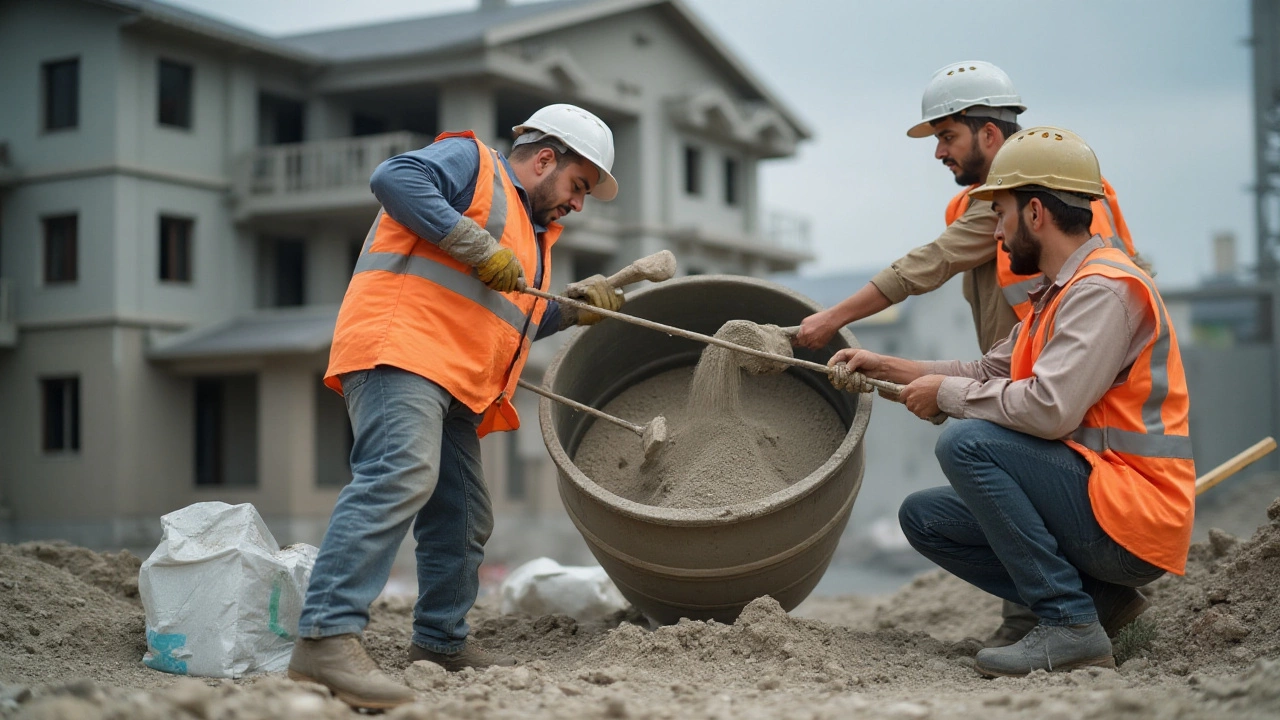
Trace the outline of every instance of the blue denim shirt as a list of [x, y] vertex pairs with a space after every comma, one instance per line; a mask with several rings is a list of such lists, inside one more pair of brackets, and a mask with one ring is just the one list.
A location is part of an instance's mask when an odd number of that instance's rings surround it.
[[[480, 167], [478, 144], [466, 138], [448, 138], [419, 149], [393, 157], [378, 165], [369, 180], [372, 191], [389, 216], [423, 238], [435, 244], [453, 230], [472, 201]], [[537, 265], [532, 285], [540, 286], [544, 269], [542, 259], [543, 234], [547, 229], [533, 220], [530, 200], [505, 157], [499, 155], [522, 200], [526, 212], [534, 228], [539, 246]], [[558, 331], [560, 320], [560, 306], [551, 300], [534, 339], [540, 339]]]

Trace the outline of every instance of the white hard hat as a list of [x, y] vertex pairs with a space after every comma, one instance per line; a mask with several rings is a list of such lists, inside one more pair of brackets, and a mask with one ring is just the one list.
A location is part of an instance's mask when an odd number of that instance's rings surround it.
[[1007, 74], [993, 64], [982, 61], [966, 61], [945, 66], [935, 72], [925, 90], [922, 99], [922, 121], [908, 130], [908, 137], [919, 138], [928, 137], [933, 134], [932, 122], [966, 110], [968, 115], [994, 118], [1016, 123], [1016, 115], [1027, 110]]
[[617, 182], [610, 172], [614, 159], [615, 151], [612, 133], [608, 126], [595, 115], [579, 107], [568, 104], [554, 104], [538, 109], [525, 123], [511, 128], [518, 145], [521, 136], [530, 131], [537, 131], [559, 139], [572, 150], [596, 166], [602, 176], [589, 194], [603, 201], [610, 201], [616, 197], [618, 190]]

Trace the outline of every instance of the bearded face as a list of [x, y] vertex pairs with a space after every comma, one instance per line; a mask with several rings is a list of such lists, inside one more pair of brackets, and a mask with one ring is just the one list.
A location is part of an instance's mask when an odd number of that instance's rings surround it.
[[1002, 244], [1010, 259], [1010, 271], [1019, 275], [1034, 275], [1040, 272], [1039, 265], [1042, 249], [1040, 241], [1034, 237], [1024, 224], [1021, 212], [1018, 212], [1017, 227], [1012, 238], [1007, 237]]
[[529, 196], [533, 217], [536, 222], [544, 227], [566, 215], [571, 211], [568, 197], [563, 197], [558, 186], [558, 181], [564, 169], [564, 163], [557, 164], [556, 168], [529, 191]]
[[979, 148], [978, 134], [974, 133], [970, 150], [959, 162], [951, 161], [952, 166], [958, 166], [959, 171], [955, 175], [955, 180], [958, 185], [967, 186], [982, 182], [982, 172], [985, 160]]

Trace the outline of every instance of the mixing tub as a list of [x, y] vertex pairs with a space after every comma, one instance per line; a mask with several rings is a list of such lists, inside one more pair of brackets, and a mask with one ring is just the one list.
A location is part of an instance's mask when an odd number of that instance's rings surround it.
[[[609, 492], [584, 474], [572, 461], [593, 417], [545, 399], [540, 403], [540, 421], [545, 443], [558, 469], [560, 494], [568, 514], [593, 553], [626, 598], [656, 624], [670, 624], [684, 618], [733, 622], [746, 604], [765, 594], [790, 611], [810, 593], [825, 571], [845, 527], [862, 481], [865, 460], [862, 441], [870, 414], [871, 396], [837, 392], [820, 373], [792, 368], [791, 372], [834, 408], [847, 431], [834, 454], [815, 471], [785, 489], [758, 500], [712, 508], [667, 508], [640, 504]], [[547, 370], [544, 381], [553, 391], [600, 408], [629, 387], [665, 371], [698, 363], [704, 344], [607, 319], [568, 340]], [[763, 280], [731, 276], [691, 276], [651, 286], [630, 296], [624, 311], [641, 317], [712, 336], [730, 318], [785, 326], [796, 325], [820, 306], [785, 287]], [[797, 349], [797, 357], [824, 363], [838, 349], [857, 346], [853, 335], [845, 329], [820, 353]]]

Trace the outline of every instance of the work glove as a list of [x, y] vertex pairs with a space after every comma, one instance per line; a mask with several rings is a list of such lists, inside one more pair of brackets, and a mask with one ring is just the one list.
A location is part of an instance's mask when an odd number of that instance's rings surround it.
[[[603, 275], [595, 275], [569, 285], [564, 292], [567, 297], [581, 300], [593, 306], [616, 312], [622, 308], [625, 300], [624, 296], [608, 283]], [[599, 322], [605, 316], [563, 304], [561, 308], [562, 328], [574, 325], [590, 325]]]
[[840, 390], [851, 392], [868, 393], [873, 391], [874, 387], [866, 381], [865, 376], [859, 372], [849, 370], [848, 366], [842, 362], [832, 367], [830, 379], [833, 386]]
[[451, 257], [475, 269], [477, 277], [490, 289], [501, 292], [512, 292], [517, 290], [524, 281], [523, 271], [512, 250], [501, 246], [489, 233], [468, 217], [462, 216], [454, 229], [440, 241], [439, 247]]

